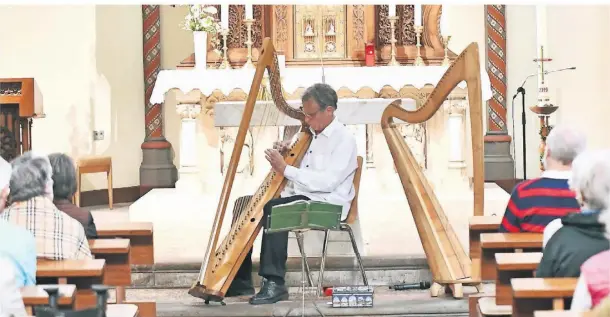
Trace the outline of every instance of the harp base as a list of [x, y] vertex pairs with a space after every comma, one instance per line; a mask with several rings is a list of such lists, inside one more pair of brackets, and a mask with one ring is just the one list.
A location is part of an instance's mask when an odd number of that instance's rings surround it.
[[454, 298], [459, 299], [463, 298], [463, 286], [474, 286], [477, 290], [478, 294], [479, 293], [483, 292], [483, 287], [480, 281], [476, 281], [469, 279], [465, 279], [452, 282], [434, 282], [430, 288], [430, 293], [432, 297], [438, 297], [441, 293], [445, 292], [446, 293], [451, 292]]
[[210, 294], [209, 294], [205, 292], [206, 288], [198, 282], [190, 288], [188, 292], [189, 295], [199, 298], [204, 299], [206, 305], [207, 305], [211, 302], [209, 301], [215, 302], [219, 302], [222, 306], [226, 306], [226, 303], [224, 301], [224, 297], [218, 295]]

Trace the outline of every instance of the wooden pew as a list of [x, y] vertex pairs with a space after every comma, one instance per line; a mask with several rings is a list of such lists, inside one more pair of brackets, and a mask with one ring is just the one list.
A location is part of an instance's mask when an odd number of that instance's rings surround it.
[[140, 313], [137, 305], [129, 304], [108, 304], [106, 311], [106, 317], [139, 317]]
[[152, 223], [146, 222], [102, 222], [96, 224], [98, 236], [98, 239], [107, 239], [122, 238], [130, 240], [131, 253], [130, 256], [130, 263], [134, 265], [150, 265], [154, 264], [154, 260], [153, 227]]
[[472, 262], [471, 267], [472, 281], [481, 281], [481, 256], [480, 235], [483, 233], [493, 233], [498, 232], [502, 219], [500, 216], [474, 216], [469, 219], [469, 254]]
[[512, 278], [529, 278], [534, 277], [534, 273], [538, 266], [542, 257], [542, 252], [536, 252], [532, 253], [496, 253], [495, 257], [497, 269], [496, 288], [496, 305], [512, 305], [512, 290], [510, 282]]
[[75, 309], [82, 309], [96, 306], [96, 295], [90, 287], [95, 284], [103, 284], [103, 280], [105, 264], [105, 260], [101, 259], [77, 260], [68, 260], [56, 261], [39, 259], [37, 262], [37, 270], [36, 274], [37, 280], [37, 284], [74, 284], [76, 287], [76, 296], [74, 306]]
[[510, 281], [513, 290], [512, 317], [534, 317], [534, 312], [538, 310], [565, 310], [565, 299], [572, 298], [577, 282], [577, 278], [515, 278]]
[[480, 234], [481, 256], [481, 276], [483, 280], [496, 280], [497, 274], [495, 256], [496, 253], [511, 253], [521, 249], [524, 252], [538, 252], [542, 251], [543, 236], [542, 233], [484, 233]]
[[129, 251], [130, 253], [130, 240], [126, 239], [96, 239], [94, 240], [89, 240], [89, 245], [91, 252], [96, 259], [104, 259], [106, 264], [103, 284], [110, 286], [131, 286], [131, 269]]
[[60, 309], [74, 309], [76, 293], [76, 285], [65, 284], [61, 285], [36, 285], [26, 286], [21, 289], [21, 295], [28, 314], [32, 315], [34, 306], [44, 305], [48, 305], [48, 294], [44, 289], [51, 286], [60, 288], [59, 289], [58, 305]]

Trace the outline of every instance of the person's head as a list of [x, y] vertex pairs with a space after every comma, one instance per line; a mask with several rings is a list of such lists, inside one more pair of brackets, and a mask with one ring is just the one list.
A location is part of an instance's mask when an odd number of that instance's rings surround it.
[[45, 196], [52, 199], [53, 195], [53, 191], [52, 168], [49, 159], [46, 155], [38, 155], [31, 152], [27, 152], [12, 161], [12, 172], [10, 182], [10, 189], [9, 202], [12, 203], [26, 201], [32, 198], [40, 196]]
[[0, 213], [4, 209], [10, 190], [10, 181], [12, 172], [12, 168], [10, 163], [0, 157]]
[[70, 200], [76, 192], [76, 171], [74, 161], [68, 155], [61, 153], [54, 153], [49, 155], [49, 160], [52, 167], [53, 193], [55, 199], [66, 199]]
[[306, 89], [302, 97], [302, 109], [305, 114], [305, 122], [317, 133], [319, 133], [325, 129], [334, 119], [334, 113], [337, 108], [338, 97], [336, 92], [330, 85], [318, 83]]
[[546, 143], [543, 163], [545, 170], [568, 170], [571, 168], [573, 160], [586, 149], [586, 137], [580, 132], [571, 128], [563, 126], [559, 126], [552, 129], [547, 138]]
[[570, 187], [576, 194], [577, 199], [585, 209], [598, 210], [604, 210], [609, 207], [610, 189], [610, 150], [595, 150], [593, 151], [587, 151], [577, 156], [572, 165], [572, 174], [569, 180]]

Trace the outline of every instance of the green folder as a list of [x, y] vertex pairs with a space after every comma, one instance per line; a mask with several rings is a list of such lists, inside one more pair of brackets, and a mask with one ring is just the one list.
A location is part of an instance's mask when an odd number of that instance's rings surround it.
[[269, 233], [298, 230], [311, 229], [318, 230], [339, 229], [342, 211], [343, 206], [317, 201], [298, 200], [290, 203], [274, 206], [272, 209], [271, 214], [267, 221], [266, 231]]

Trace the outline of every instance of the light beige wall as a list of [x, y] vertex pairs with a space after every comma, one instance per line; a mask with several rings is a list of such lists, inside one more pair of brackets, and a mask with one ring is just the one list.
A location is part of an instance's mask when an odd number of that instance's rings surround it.
[[[138, 169], [141, 159], [141, 151], [139, 147], [144, 137], [143, 104], [141, 6], [104, 6], [84, 5], [80, 6], [3, 6], [0, 12], [0, 35], [3, 39], [0, 58], [0, 77], [35, 77], [43, 94], [46, 118], [35, 120], [33, 128], [33, 149], [45, 153], [60, 151], [76, 157], [96, 154], [113, 156], [114, 188], [139, 185]], [[101, 175], [88, 175], [83, 177], [83, 190], [105, 188], [105, 177]], [[93, 142], [92, 135], [94, 129], [105, 130], [105, 140]]]
[[[93, 153], [113, 156], [114, 188], [139, 185], [139, 169], [142, 153], [140, 146], [145, 138], [144, 115], [144, 92], [142, 52], [143, 48], [142, 35], [142, 13], [140, 5], [124, 5], [118, 6], [96, 5], [96, 47], [97, 67], [95, 96], [94, 127], [106, 130], [106, 137], [104, 141], [97, 142]], [[87, 180], [96, 188], [105, 188], [105, 178], [103, 174], [87, 176]]]
[[[577, 70], [558, 73], [547, 76], [547, 81], [552, 100], [559, 108], [551, 118], [551, 123], [571, 125], [581, 129], [587, 136], [590, 146], [594, 148], [610, 147], [610, 140], [607, 136], [606, 121], [610, 114], [608, 105], [609, 93], [607, 88], [610, 80], [608, 72], [610, 66], [607, 57], [610, 53], [608, 23], [608, 16], [610, 12], [610, 6], [562, 6], [547, 6], [548, 51], [553, 61], [544, 67], [549, 70], [575, 66]], [[537, 72], [537, 64], [532, 61], [538, 54], [536, 44], [536, 15], [535, 6], [507, 6], [508, 52], [508, 95], [510, 99], [527, 75]], [[536, 104], [538, 84], [535, 77], [529, 79], [525, 86], [527, 94], [526, 104], [527, 178], [539, 176], [539, 121], [535, 114], [530, 111], [529, 107]], [[515, 130], [517, 177], [522, 177], [521, 124], [521, 101], [519, 96], [515, 103]]]

